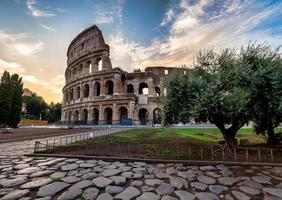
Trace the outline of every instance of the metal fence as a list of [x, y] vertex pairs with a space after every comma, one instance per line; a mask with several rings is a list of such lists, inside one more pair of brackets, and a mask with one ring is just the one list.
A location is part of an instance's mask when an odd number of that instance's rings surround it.
[[83, 133], [72, 135], [59, 137], [45, 140], [46, 141], [35, 141], [34, 150], [35, 153], [45, 150], [51, 149], [57, 147], [61, 147], [70, 144], [80, 141], [86, 140], [92, 138], [110, 135], [119, 131], [121, 131], [116, 129], [110, 130], [109, 129], [107, 130], [96, 131]]

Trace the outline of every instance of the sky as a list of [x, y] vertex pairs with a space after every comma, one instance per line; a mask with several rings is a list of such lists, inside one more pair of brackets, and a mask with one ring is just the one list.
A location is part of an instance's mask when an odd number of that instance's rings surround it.
[[80, 32], [95, 23], [102, 31], [106, 42], [111, 48], [110, 56], [114, 68], [118, 66], [125, 70], [132, 71], [138, 68], [144, 69], [149, 66], [169, 66], [173, 67], [192, 64], [197, 54], [200, 50], [213, 48], [217, 50], [225, 48], [239, 48], [246, 45], [250, 42], [267, 42], [272, 46], [277, 47], [282, 44], [282, 0], [0, 0], [0, 75], [5, 70], [23, 76], [24, 86], [40, 95], [48, 102], [62, 102], [62, 89], [65, 83], [64, 72], [66, 68], [66, 51], [71, 40]]

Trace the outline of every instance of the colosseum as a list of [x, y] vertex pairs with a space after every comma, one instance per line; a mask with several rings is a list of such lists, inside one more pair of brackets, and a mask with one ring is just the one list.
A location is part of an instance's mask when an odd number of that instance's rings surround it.
[[160, 103], [161, 85], [166, 75], [176, 68], [166, 67], [147, 67], [144, 71], [138, 70], [131, 72], [125, 71], [118, 67], [113, 68], [110, 59], [110, 47], [105, 42], [101, 31], [97, 26], [93, 25], [80, 33], [73, 39], [68, 48], [67, 53], [67, 67], [65, 71], [65, 75], [66, 83], [63, 89], [63, 95], [62, 114], [61, 121], [74, 124], [80, 124], [103, 125], [107, 124], [120, 125], [152, 125], [160, 122]]

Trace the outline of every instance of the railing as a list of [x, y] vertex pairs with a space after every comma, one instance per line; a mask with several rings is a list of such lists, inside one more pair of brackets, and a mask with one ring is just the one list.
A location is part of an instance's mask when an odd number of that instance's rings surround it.
[[[88, 126], [86, 125], [94, 126], [98, 126], [98, 127], [102, 125], [103, 126], [115, 126], [117, 125], [122, 127], [123, 126], [127, 126], [129, 125], [122, 125], [120, 120], [112, 120], [109, 124], [109, 121], [105, 120], [94, 121], [96, 120], [88, 121], [86, 121], [78, 120], [76, 121], [61, 121], [60, 120], [59, 125], [74, 126]], [[142, 123], [138, 120], [132, 120], [132, 125], [129, 126], [146, 126], [152, 127], [154, 124], [152, 120], [147, 120], [146, 124], [140, 124]]]
[[[76, 138], [70, 139], [57, 143], [55, 141], [43, 144], [39, 144], [36, 148], [41, 149], [40, 146], [41, 145], [46, 149], [54, 148], [54, 152], [60, 154], [75, 154], [97, 156], [105, 156], [125, 158], [137, 158], [160, 159], [185, 160], [194, 161], [222, 161], [245, 162], [279, 163], [282, 163], [282, 149], [247, 147], [236, 147], [231, 151], [225, 149], [218, 146], [195, 146], [180, 144], [167, 145], [155, 144], [125, 144], [95, 143], [95, 140], [87, 142], [85, 145], [76, 147], [76, 145], [66, 146], [61, 146], [63, 145], [72, 143], [76, 141], [80, 141], [81, 140]], [[98, 136], [94, 136], [93, 138]], [[85, 139], [91, 138], [89, 137]]]
[[63, 136], [58, 138], [49, 139], [44, 141], [35, 141], [34, 150], [35, 153], [45, 150], [51, 149], [57, 147], [61, 147], [65, 145], [72, 144], [72, 143], [98, 137], [110, 135], [118, 131], [114, 129], [115, 130], [104, 130], [92, 132], [83, 133], [74, 135], [67, 136]]

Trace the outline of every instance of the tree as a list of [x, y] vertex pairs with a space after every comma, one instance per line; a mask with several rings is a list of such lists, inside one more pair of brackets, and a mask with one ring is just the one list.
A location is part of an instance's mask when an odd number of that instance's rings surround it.
[[11, 89], [12, 91], [11, 82], [11, 78], [9, 72], [5, 71], [4, 72], [1, 78], [0, 87], [0, 124], [5, 125], [9, 124], [8, 123], [9, 117], [11, 111], [12, 101], [12, 94]]
[[17, 125], [20, 120], [20, 116], [22, 105], [22, 99], [23, 87], [22, 78], [20, 78], [18, 74], [16, 74], [10, 75], [9, 72], [5, 71], [2, 76], [1, 78], [0, 87], [0, 124], [4, 125], [8, 125], [12, 127], [17, 127]]
[[257, 45], [251, 44], [246, 49], [242, 49], [240, 58], [242, 63], [245, 67], [245, 82], [250, 86], [252, 102], [253, 102], [251, 111], [252, 115], [252, 119], [255, 124], [255, 128], [257, 133], [268, 134], [268, 143], [273, 144], [278, 144], [279, 140], [276, 136], [274, 129], [279, 126], [282, 121], [282, 61], [281, 54], [279, 49], [274, 49], [266, 44]]
[[61, 115], [61, 103], [56, 103], [55, 105], [52, 101], [51, 104], [47, 107], [49, 107], [48, 120], [49, 123], [57, 122], [60, 121]]
[[10, 112], [8, 125], [12, 127], [17, 127], [17, 125], [19, 122], [21, 118], [20, 114], [21, 114], [22, 105], [22, 101], [23, 87], [22, 78], [20, 78], [18, 74], [13, 74], [11, 77], [11, 81], [12, 95], [12, 99], [11, 110]]
[[48, 108], [47, 104], [42, 97], [37, 95], [36, 93], [32, 93], [32, 95], [30, 96], [23, 96], [23, 101], [25, 105], [26, 109], [26, 114], [25, 112], [24, 116], [34, 116], [35, 119], [39, 119], [41, 115], [42, 120], [43, 119], [46, 119], [48, 115]]
[[[248, 112], [251, 104], [249, 96], [250, 96], [250, 92], [245, 84], [241, 81], [242, 77], [242, 66], [236, 56], [235, 50], [227, 49], [218, 53], [213, 50], [198, 53], [197, 60], [191, 73], [182, 73], [168, 79], [165, 84], [167, 91], [167, 95], [164, 99], [163, 104], [164, 107], [163, 114], [164, 125], [168, 125], [174, 123], [181, 122], [185, 123], [193, 119], [198, 122], [206, 122], [208, 121], [216, 125], [222, 133], [225, 140], [225, 148], [232, 148], [234, 144], [236, 132], [249, 120], [250, 113]], [[170, 118], [170, 114], [176, 109], [171, 120]]]

